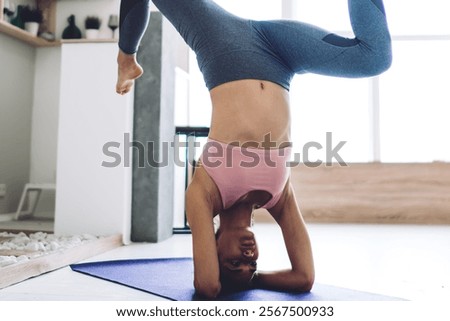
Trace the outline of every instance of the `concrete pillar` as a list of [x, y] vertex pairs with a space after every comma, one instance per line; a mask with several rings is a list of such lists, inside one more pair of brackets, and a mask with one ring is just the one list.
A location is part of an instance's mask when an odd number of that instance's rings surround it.
[[[169, 22], [158, 12], [152, 12], [149, 27], [142, 41], [138, 54], [138, 60], [144, 68], [144, 75], [137, 80], [135, 89], [133, 151], [132, 216], [132, 223], [131, 240], [135, 242], [159, 242], [171, 236], [173, 227], [173, 211], [174, 201], [173, 190], [174, 174], [173, 149], [170, 144], [174, 139], [175, 128], [174, 123], [174, 102], [176, 53], [178, 34]], [[141, 166], [144, 159], [145, 166]]]
[[297, 0], [282, 0], [282, 18], [286, 19], [290, 19], [297, 20], [298, 16], [297, 11], [298, 13], [298, 5]]

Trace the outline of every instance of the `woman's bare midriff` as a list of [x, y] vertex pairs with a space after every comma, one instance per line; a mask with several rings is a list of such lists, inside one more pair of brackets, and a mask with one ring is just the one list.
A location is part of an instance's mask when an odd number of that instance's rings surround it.
[[210, 132], [210, 138], [226, 143], [241, 144], [247, 143], [260, 148], [276, 148], [285, 147], [290, 141], [290, 124], [289, 95], [287, 90], [276, 84], [268, 81], [248, 79], [235, 81], [223, 84], [214, 88], [210, 92], [213, 109]]

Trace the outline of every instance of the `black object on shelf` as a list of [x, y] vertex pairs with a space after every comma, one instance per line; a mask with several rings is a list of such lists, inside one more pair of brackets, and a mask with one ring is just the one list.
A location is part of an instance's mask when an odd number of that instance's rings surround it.
[[76, 16], [73, 15], [69, 16], [67, 20], [68, 20], [69, 26], [65, 28], [62, 35], [62, 39], [81, 39], [82, 37], [82, 35], [80, 29], [76, 26], [75, 21], [75, 17]]

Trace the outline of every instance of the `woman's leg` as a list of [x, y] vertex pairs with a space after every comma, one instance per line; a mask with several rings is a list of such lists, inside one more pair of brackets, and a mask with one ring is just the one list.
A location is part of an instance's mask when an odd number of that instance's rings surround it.
[[119, 48], [120, 48], [117, 60], [118, 64], [118, 77], [116, 87], [116, 92], [123, 95], [130, 91], [134, 83], [135, 79], [139, 78], [143, 74], [143, 70], [136, 60], [136, 53], [143, 35], [148, 25], [150, 14], [150, 0], [122, 0], [120, 5]]
[[[391, 63], [391, 43], [382, 0], [349, 0], [349, 10], [355, 38], [349, 39], [338, 36], [317, 27], [304, 23], [284, 20], [276, 21], [253, 21], [251, 30], [248, 21], [235, 16], [224, 10], [212, 0], [152, 0], [165, 17], [171, 22], [190, 47], [196, 52], [198, 62], [209, 88], [224, 82], [220, 77], [224, 72], [224, 66], [229, 79], [243, 78], [241, 71], [247, 68], [245, 77], [261, 77], [257, 71], [262, 68], [272, 73], [280, 73], [279, 77], [269, 77], [267, 72], [263, 73], [267, 79], [281, 80], [287, 86], [293, 74], [309, 72], [340, 77], [365, 77], [379, 74], [387, 69]], [[126, 24], [127, 17], [137, 10], [137, 6], [148, 0], [122, 0], [122, 2], [134, 2], [135, 6], [125, 6], [129, 13], [125, 15], [122, 32], [126, 39], [128, 30], [132, 30], [129, 39], [137, 39], [140, 30], [144, 31], [146, 24], [132, 23]], [[119, 75], [118, 92], [126, 93], [130, 89], [134, 78], [129, 76], [121, 77], [119, 61]], [[225, 53], [234, 53], [232, 63], [217, 62], [215, 67], [210, 63], [212, 59], [219, 56], [223, 59]], [[130, 57], [122, 55], [133, 65]], [[246, 67], [249, 62], [253, 62], [252, 68]], [[258, 54], [260, 59], [255, 59]]]
[[119, 40], [119, 48], [125, 53], [130, 55], [136, 53], [140, 42], [149, 22], [150, 14], [150, 0], [122, 0], [120, 6], [120, 24], [119, 31], [120, 35]]
[[[171, 23], [176, 29], [184, 40], [195, 53], [199, 68], [203, 75], [206, 85], [210, 90], [216, 86], [234, 80], [249, 78], [258, 79], [258, 73], [253, 71], [260, 69], [261, 64], [254, 62], [255, 56], [251, 54], [253, 39], [253, 32], [250, 21], [232, 14], [221, 7], [212, 0], [153, 0], [153, 2], [160, 11]], [[251, 62], [257, 67], [252, 68], [248, 66]]]
[[309, 72], [331, 76], [348, 77], [365, 77], [379, 74], [389, 68], [392, 59], [391, 50], [391, 42], [382, 0], [348, 0], [349, 10], [353, 31], [356, 37], [352, 39], [344, 38], [308, 24], [292, 21], [268, 21], [258, 22], [254, 24], [258, 32], [262, 34], [266, 40], [274, 55], [278, 55], [283, 62], [295, 73], [302, 73]]
[[153, 0], [153, 2], [159, 10], [171, 23], [190, 47], [200, 58], [200, 65], [202, 60], [207, 60], [209, 56], [215, 56], [233, 48], [240, 49], [239, 44], [234, 44], [234, 40], [238, 37], [240, 31], [239, 27], [247, 27], [247, 20], [242, 19], [226, 11], [212, 0]]
[[[211, 0], [152, 0], [162, 14], [169, 20], [186, 42], [196, 53], [200, 68], [208, 63], [211, 58], [222, 54], [227, 51], [240, 50], [243, 45], [235, 40], [243, 37], [241, 30], [246, 29], [249, 35], [251, 34], [248, 21], [233, 15], [226, 11]], [[148, 6], [149, 0], [121, 0], [121, 22], [119, 46], [121, 50], [118, 57], [119, 65], [119, 77], [116, 91], [121, 94], [126, 93], [131, 89], [133, 82], [140, 74], [135, 73], [130, 74], [130, 70], [138, 71], [137, 67], [141, 68], [135, 61], [134, 54], [137, 50], [140, 41], [148, 23]], [[216, 78], [216, 74], [207, 73], [212, 82]]]

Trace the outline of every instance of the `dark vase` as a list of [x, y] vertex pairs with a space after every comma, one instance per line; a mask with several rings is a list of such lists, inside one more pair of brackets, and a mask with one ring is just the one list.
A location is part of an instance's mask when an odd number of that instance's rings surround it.
[[22, 18], [23, 10], [24, 7], [22, 5], [18, 5], [17, 8], [17, 13], [15, 17], [10, 21], [12, 25], [13, 25], [19, 28], [24, 29], [24, 22]]
[[81, 39], [82, 35], [80, 30], [75, 24], [75, 17], [76, 16], [72, 15], [68, 17], [69, 26], [65, 28], [62, 35], [62, 39]]

